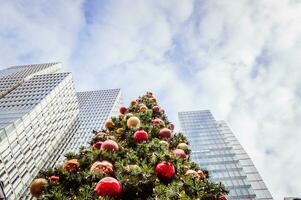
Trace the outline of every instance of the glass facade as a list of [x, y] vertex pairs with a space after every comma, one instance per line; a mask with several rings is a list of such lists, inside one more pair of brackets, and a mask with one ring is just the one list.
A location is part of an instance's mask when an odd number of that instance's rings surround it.
[[75, 122], [68, 133], [67, 132], [65, 136], [61, 145], [53, 155], [53, 158], [49, 160], [48, 166], [54, 166], [60, 164], [65, 159], [64, 155], [68, 152], [77, 152], [81, 146], [87, 146], [93, 136], [92, 130], [100, 130], [107, 119], [112, 116], [117, 116], [119, 113], [119, 108], [122, 102], [122, 95], [120, 89], [111, 89], [109, 90], [103, 90], [82, 92], [78, 92], [77, 95], [80, 109], [79, 114]]
[[238, 141], [225, 122], [215, 120], [210, 111], [206, 110], [201, 111], [196, 111], [180, 112], [178, 113], [181, 129], [188, 138], [190, 142], [190, 146], [192, 150], [192, 159], [196, 162], [203, 168], [207, 169], [210, 173], [210, 178], [214, 181], [223, 183], [228, 188], [230, 192], [227, 199], [237, 199], [241, 200], [254, 199], [266, 200], [273, 199], [253, 163]]
[[39, 64], [11, 67], [0, 71], [0, 181], [3, 181], [3, 193], [0, 189], [0, 196], [6, 194], [7, 200], [24, 199], [32, 199], [28, 194], [29, 184], [41, 169], [56, 164], [63, 153], [76, 150], [81, 146], [86, 144], [92, 137], [91, 132], [93, 128], [99, 129], [108, 117], [117, 114], [122, 99], [120, 90], [116, 89], [76, 93], [72, 77], [70, 73], [63, 73], [61, 63], [47, 63], [45, 64]]

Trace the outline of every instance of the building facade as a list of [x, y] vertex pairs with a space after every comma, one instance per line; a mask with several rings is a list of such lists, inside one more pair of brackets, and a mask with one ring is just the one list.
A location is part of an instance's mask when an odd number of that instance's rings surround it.
[[107, 119], [113, 116], [117, 116], [119, 113], [119, 108], [122, 102], [122, 95], [120, 89], [111, 89], [107, 90], [90, 91], [82, 92], [78, 92], [77, 94], [79, 105], [79, 114], [75, 122], [69, 132], [65, 136], [62, 140], [60, 146], [49, 161], [48, 166], [54, 167], [54, 166], [62, 163], [65, 159], [64, 155], [69, 152], [77, 152], [81, 146], [87, 146], [93, 136], [93, 130], [100, 130]]
[[180, 112], [178, 113], [181, 129], [188, 138], [192, 152], [192, 159], [200, 165], [202, 169], [207, 169], [210, 175], [210, 179], [217, 182], [222, 182], [230, 192], [227, 199], [233, 199], [246, 200], [250, 199], [267, 200], [273, 199], [250, 158], [240, 144], [232, 132], [224, 121], [216, 121], [209, 110], [203, 110], [201, 111], [196, 111]]
[[62, 72], [62, 65], [59, 63], [49, 63], [45, 64], [40, 64], [20, 66], [16, 66], [0, 71], [0, 181], [3, 181], [3, 189], [8, 200], [20, 199], [24, 199], [28, 190], [31, 181], [41, 169], [51, 166], [58, 162], [58, 155], [68, 151], [77, 149], [88, 141], [91, 136], [91, 128], [99, 128], [107, 117], [114, 114], [121, 100], [121, 95], [120, 90], [97, 91], [76, 93], [71, 73]]

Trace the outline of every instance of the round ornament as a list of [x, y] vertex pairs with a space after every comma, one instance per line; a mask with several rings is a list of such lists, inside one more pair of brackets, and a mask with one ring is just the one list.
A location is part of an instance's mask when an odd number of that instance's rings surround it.
[[163, 162], [158, 163], [155, 168], [155, 173], [160, 180], [167, 181], [171, 180], [174, 177], [175, 173], [175, 169], [173, 165], [172, 164], [165, 161], [161, 161]]
[[139, 143], [146, 142], [148, 139], [148, 133], [146, 131], [142, 130], [139, 130], [135, 132], [133, 136], [135, 143]]
[[122, 187], [119, 181], [114, 178], [110, 177], [105, 177], [98, 182], [96, 186], [95, 191], [97, 194], [98, 195], [104, 197], [117, 197], [121, 195], [122, 191]]
[[93, 149], [101, 149], [101, 147], [103, 143], [104, 142], [99, 141], [93, 144]]
[[107, 130], [113, 130], [115, 126], [112, 120], [113, 119], [109, 119], [105, 122], [104, 127], [104, 129]]
[[171, 138], [172, 132], [171, 130], [167, 128], [162, 128], [164, 129], [161, 129], [159, 133], [159, 137], [164, 138]]
[[121, 106], [119, 110], [119, 111], [121, 114], [125, 114], [127, 112], [127, 108], [125, 106]]
[[128, 128], [139, 128], [140, 124], [140, 121], [138, 117], [134, 116], [130, 117], [127, 121], [127, 124]]
[[38, 198], [44, 191], [46, 186], [47, 186], [48, 183], [46, 179], [42, 178], [37, 178], [39, 179], [34, 179], [31, 183], [30, 188], [30, 192], [32, 195], [33, 196]]
[[107, 140], [103, 142], [101, 146], [101, 150], [105, 150], [115, 152], [113, 151], [118, 151], [119, 147], [117, 143], [113, 140]]
[[57, 176], [53, 175], [54, 176], [51, 176], [48, 178], [50, 182], [55, 183], [55, 182], [59, 182], [60, 178], [61, 177]]
[[183, 159], [187, 159], [188, 156], [186, 154], [182, 149], [175, 149], [174, 151], [173, 149], [173, 154], [177, 157], [179, 157]]
[[91, 171], [92, 173], [101, 175], [106, 174], [112, 174], [113, 170], [113, 166], [110, 162], [106, 161], [97, 161], [93, 163], [90, 169], [90, 173]]
[[79, 164], [78, 160], [76, 159], [70, 159], [72, 160], [65, 161], [62, 167], [63, 169], [64, 170], [70, 172], [76, 171], [78, 170], [80, 165]]
[[185, 143], [179, 143], [177, 146], [178, 149], [181, 149], [185, 151], [188, 150], [188, 145]]

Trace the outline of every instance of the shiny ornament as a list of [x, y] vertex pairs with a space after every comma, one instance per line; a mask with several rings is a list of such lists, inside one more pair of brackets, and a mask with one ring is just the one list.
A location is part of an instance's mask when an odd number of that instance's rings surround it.
[[226, 196], [223, 194], [222, 193], [219, 197], [219, 200], [227, 200]]
[[160, 112], [160, 107], [158, 106], [153, 106], [152, 110], [154, 110], [152, 111], [157, 113]]
[[78, 170], [80, 165], [79, 164], [78, 160], [76, 159], [70, 159], [72, 160], [65, 161], [62, 167], [63, 169], [64, 170], [69, 172], [76, 171]]
[[179, 143], [177, 146], [178, 149], [181, 149], [185, 151], [188, 150], [188, 145], [185, 143]]
[[30, 192], [32, 195], [33, 196], [37, 198], [44, 192], [45, 188], [46, 187], [48, 183], [46, 179], [42, 178], [37, 178], [39, 179], [34, 179], [31, 183], [30, 188]]
[[104, 129], [107, 130], [113, 130], [115, 126], [113, 121], [111, 120], [113, 119], [109, 119], [105, 122], [104, 127]]
[[148, 108], [143, 104], [144, 105], [139, 106], [139, 111], [141, 112], [145, 112]]
[[189, 169], [189, 170], [186, 171], [185, 175], [188, 176], [197, 176], [197, 172], [194, 170]]
[[177, 157], [179, 157], [183, 159], [187, 159], [188, 156], [186, 154], [182, 149], [175, 149], [174, 151], [173, 149], [173, 154]]
[[114, 178], [110, 177], [105, 177], [98, 182], [96, 186], [95, 191], [97, 194], [98, 195], [104, 197], [117, 197], [121, 195], [122, 191], [122, 187], [119, 181]]
[[164, 129], [161, 129], [159, 133], [159, 137], [164, 138], [171, 138], [172, 132], [171, 130], [167, 128], [162, 128]]
[[110, 151], [115, 152], [113, 151], [118, 151], [119, 147], [117, 143], [113, 140], [107, 140], [103, 142], [101, 146], [101, 149], [104, 150]]
[[197, 172], [197, 176], [204, 179], [205, 177], [206, 179], [206, 176], [203, 171], [199, 170]]
[[155, 173], [158, 178], [163, 181], [169, 181], [174, 177], [175, 173], [175, 169], [173, 165], [172, 164], [165, 161], [161, 161], [163, 162], [158, 163], [155, 168]]
[[93, 144], [93, 149], [101, 149], [101, 147], [103, 143], [104, 142], [99, 141]]
[[146, 131], [142, 130], [139, 130], [135, 132], [133, 136], [135, 143], [139, 143], [146, 142], [148, 139], [148, 133]]
[[168, 149], [169, 147], [169, 143], [166, 141], [162, 140], [161, 142], [160, 140], [160, 144], [162, 144], [166, 146]]
[[91, 171], [92, 173], [101, 175], [106, 174], [112, 174], [113, 170], [113, 166], [110, 162], [106, 161], [97, 161], [93, 163], [90, 169], [90, 173]]
[[200, 170], [197, 171], [189, 169], [189, 170], [186, 171], [185, 175], [188, 176], [192, 176], [199, 177], [203, 179], [206, 178], [205, 174]]
[[150, 100], [150, 101], [154, 103], [158, 102], [157, 101], [156, 98], [152, 97], [148, 99]]
[[140, 121], [138, 117], [134, 116], [132, 117], [131, 117], [127, 120], [127, 124], [128, 128], [139, 128], [140, 124]]
[[121, 106], [119, 110], [119, 111], [121, 114], [125, 114], [127, 112], [127, 108], [125, 106]]
[[138, 101], [137, 103], [137, 100], [132, 100], [131, 102], [131, 106], [133, 106], [137, 105]]
[[54, 176], [51, 176], [48, 178], [50, 182], [54, 182], [52, 183], [56, 182], [59, 182], [60, 178], [61, 177], [57, 176], [53, 175]]
[[159, 118], [154, 119], [152, 120], [152, 124], [155, 126], [160, 126], [165, 124], [163, 120]]
[[162, 109], [159, 111], [163, 114], [166, 112], [164, 111], [166, 110]]

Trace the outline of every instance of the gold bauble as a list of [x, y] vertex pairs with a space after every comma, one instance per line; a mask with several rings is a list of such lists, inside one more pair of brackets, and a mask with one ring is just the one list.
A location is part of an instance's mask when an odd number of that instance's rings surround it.
[[140, 121], [138, 117], [134, 116], [132, 117], [131, 117], [127, 120], [127, 124], [128, 128], [139, 128], [140, 124]]
[[105, 122], [104, 127], [104, 129], [107, 130], [113, 130], [115, 126], [115, 125], [112, 120], [113, 119], [109, 119]]
[[30, 192], [34, 197], [38, 198], [43, 192], [45, 188], [45, 187], [48, 183], [46, 179], [42, 178], [37, 178], [39, 179], [34, 179], [31, 183], [30, 188]]

